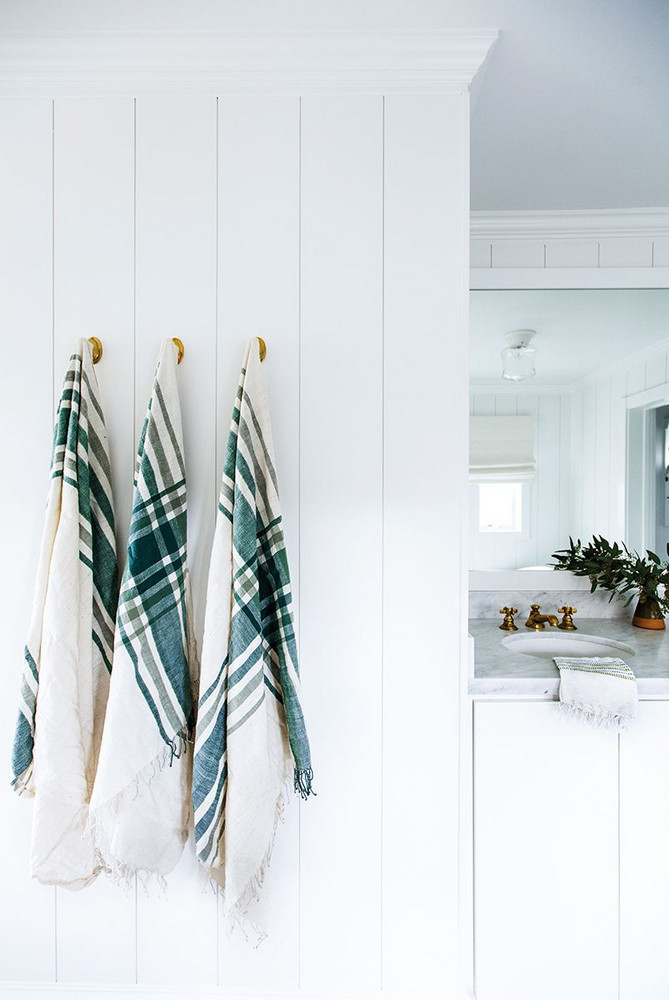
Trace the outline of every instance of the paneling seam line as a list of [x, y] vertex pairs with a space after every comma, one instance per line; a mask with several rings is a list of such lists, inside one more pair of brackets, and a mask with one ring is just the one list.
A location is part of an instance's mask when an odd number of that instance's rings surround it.
[[380, 634], [381, 742], [380, 827], [380, 948], [379, 956], [380, 966], [380, 989], [383, 990], [384, 980], [384, 746], [384, 670], [385, 650], [384, 643], [385, 621], [385, 209], [385, 155], [386, 149], [385, 138], [386, 98], [384, 94], [382, 98], [381, 170], [381, 557]]
[[[301, 610], [302, 578], [302, 526], [301, 522], [302, 478], [302, 100], [301, 95], [298, 99], [298, 279], [297, 293], [298, 297], [298, 488], [297, 511], [298, 533], [298, 590], [299, 600], [297, 633], [298, 637], [298, 648], [301, 652], [301, 631], [302, 617]], [[302, 981], [302, 806], [301, 800], [298, 804], [298, 890], [297, 979], [298, 989], [301, 989]]]

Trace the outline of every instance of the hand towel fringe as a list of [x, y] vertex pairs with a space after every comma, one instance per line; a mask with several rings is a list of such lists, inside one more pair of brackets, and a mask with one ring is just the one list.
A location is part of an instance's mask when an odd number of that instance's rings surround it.
[[258, 948], [267, 936], [267, 932], [249, 916], [249, 911], [253, 903], [258, 902], [265, 877], [271, 863], [276, 834], [279, 822], [283, 822], [286, 807], [289, 797], [289, 785], [285, 784], [277, 800], [272, 834], [270, 842], [258, 868], [238, 897], [230, 906], [226, 905], [224, 889], [223, 894], [226, 917], [228, 921], [227, 933], [230, 937], [236, 929], [240, 930], [246, 942], [251, 942], [254, 948]]
[[96, 857], [104, 874], [111, 879], [112, 883], [122, 888], [126, 893], [131, 890], [136, 874], [147, 893], [152, 880], [156, 880], [161, 894], [167, 892], [167, 883], [162, 873], [152, 869], [137, 869], [121, 861], [113, 855], [109, 842], [101, 837], [101, 829], [110, 829], [111, 825], [108, 821], [116, 818], [126, 802], [136, 800], [144, 787], [148, 788], [155, 777], [167, 767], [171, 767], [175, 758], [179, 758], [192, 740], [190, 733], [185, 729], [176, 733], [160, 753], [140, 770], [132, 781], [112, 798], [90, 813], [87, 828], [92, 832], [96, 845]]
[[294, 777], [294, 791], [299, 794], [304, 801], [311, 795], [317, 795], [312, 786], [313, 780], [313, 768], [309, 768], [299, 771], [295, 768]]
[[564, 716], [597, 728], [614, 730], [622, 732], [626, 729], [626, 718], [605, 709], [589, 706], [579, 705], [561, 701], [559, 705], [559, 710]]

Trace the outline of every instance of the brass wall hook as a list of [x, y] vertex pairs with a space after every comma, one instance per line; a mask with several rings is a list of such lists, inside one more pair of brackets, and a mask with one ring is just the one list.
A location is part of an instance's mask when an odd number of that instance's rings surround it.
[[88, 338], [88, 342], [92, 345], [92, 356], [93, 364], [97, 364], [101, 360], [103, 353], [103, 345], [99, 338], [93, 336]]
[[261, 337], [257, 337], [259, 345], [259, 353], [260, 361], [263, 362], [266, 356], [267, 350], [265, 341]]
[[174, 337], [172, 340], [175, 345], [176, 345], [178, 350], [177, 363], [181, 364], [184, 356], [185, 350], [183, 343], [179, 338]]

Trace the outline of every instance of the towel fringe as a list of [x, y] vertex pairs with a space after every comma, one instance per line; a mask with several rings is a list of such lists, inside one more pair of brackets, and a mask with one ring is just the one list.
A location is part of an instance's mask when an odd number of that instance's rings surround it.
[[286, 808], [289, 797], [289, 781], [287, 781], [277, 799], [271, 840], [257, 869], [235, 902], [228, 906], [225, 899], [225, 890], [221, 888], [228, 925], [227, 933], [230, 938], [236, 929], [242, 932], [246, 943], [251, 943], [254, 948], [258, 948], [267, 936], [267, 932], [249, 916], [249, 911], [253, 904], [258, 902], [267, 871], [270, 867], [276, 835], [279, 823], [284, 821]]
[[164, 876], [160, 871], [152, 869], [139, 869], [127, 864], [114, 856], [107, 838], [101, 836], [102, 821], [105, 817], [112, 821], [117, 818], [125, 802], [132, 802], [136, 800], [144, 788], [148, 788], [155, 777], [167, 767], [171, 767], [174, 759], [181, 756], [191, 741], [189, 732], [182, 730], [175, 735], [159, 754], [136, 774], [132, 781], [113, 797], [94, 810], [90, 811], [86, 830], [92, 834], [96, 845], [96, 857], [101, 871], [126, 893], [131, 892], [136, 875], [148, 896], [151, 884], [156, 882], [161, 896], [167, 892], [167, 883]]
[[300, 796], [303, 800], [307, 799], [309, 795], [317, 795], [312, 786], [313, 780], [313, 770], [310, 766], [310, 768], [299, 771], [295, 768], [294, 777], [294, 789]]
[[560, 712], [566, 717], [597, 728], [614, 730], [622, 732], [626, 730], [626, 717], [599, 707], [583, 705], [561, 701], [559, 705]]

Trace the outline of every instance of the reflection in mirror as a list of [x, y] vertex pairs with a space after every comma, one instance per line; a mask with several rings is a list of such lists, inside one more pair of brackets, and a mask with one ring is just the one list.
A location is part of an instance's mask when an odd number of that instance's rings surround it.
[[[548, 289], [544, 290], [484, 290], [471, 292], [470, 405], [470, 569], [477, 571], [547, 568], [552, 553], [567, 544], [569, 536], [587, 538], [596, 533], [640, 549], [651, 548], [665, 558], [669, 531], [669, 289]], [[532, 354], [510, 356], [509, 350]]]

